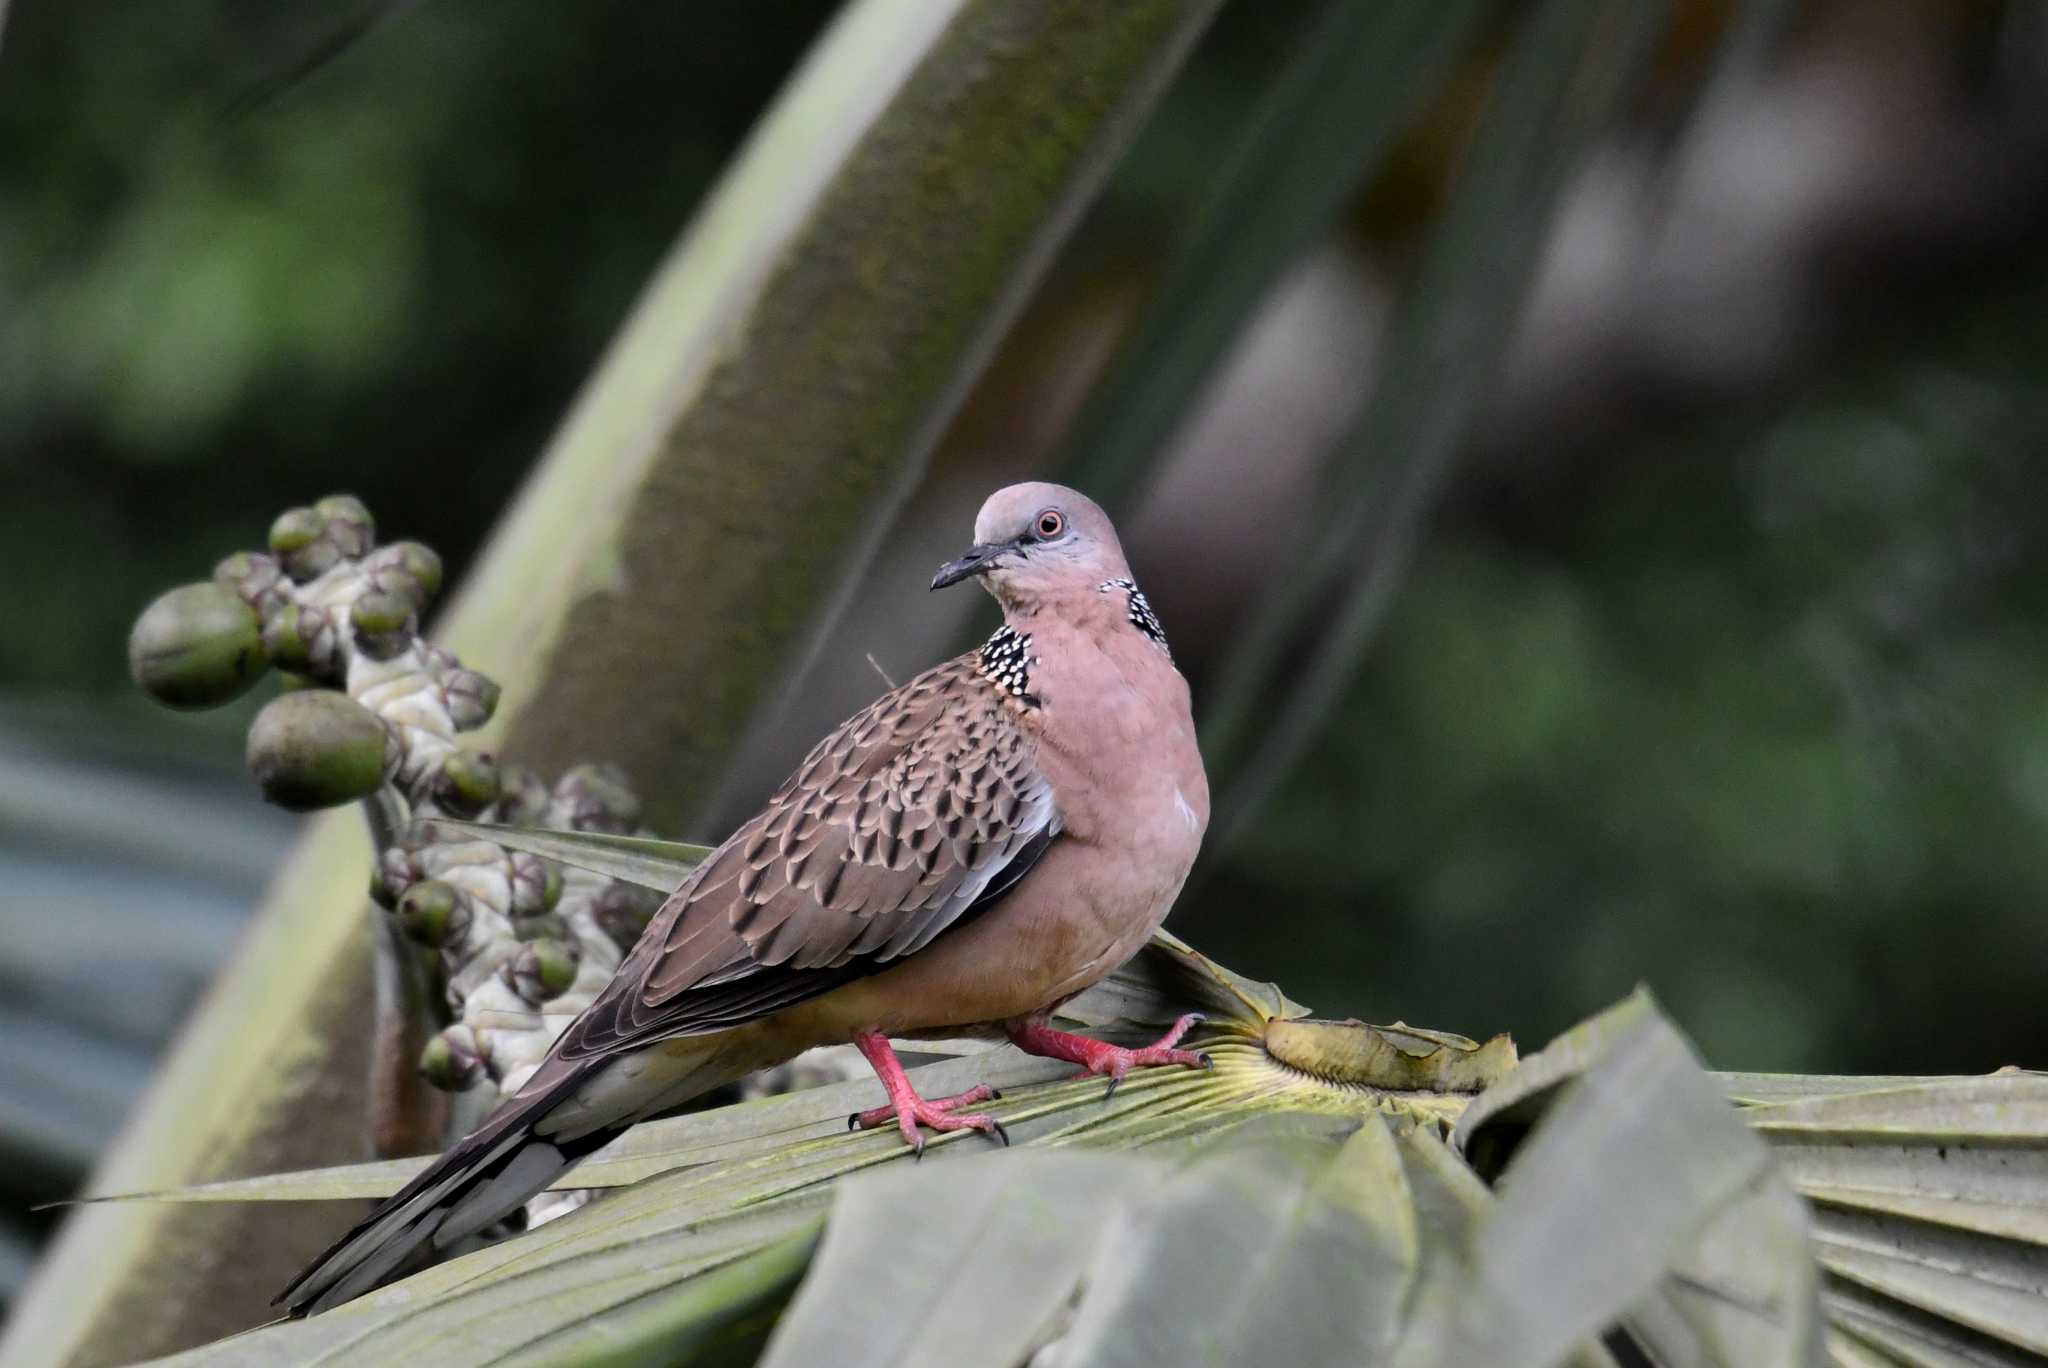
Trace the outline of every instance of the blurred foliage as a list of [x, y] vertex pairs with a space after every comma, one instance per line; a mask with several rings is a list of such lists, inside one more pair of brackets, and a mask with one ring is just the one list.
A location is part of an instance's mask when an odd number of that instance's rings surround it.
[[2048, 273], [1940, 309], [1868, 357], [1788, 394], [1777, 412], [1470, 476], [1393, 615], [1372, 667], [1211, 900], [1271, 909], [1276, 885], [1295, 892], [1306, 925], [1351, 927], [1372, 952], [1335, 962], [1244, 917], [1178, 923], [1222, 956], [1276, 972], [1309, 1002], [1369, 1003], [1386, 1015], [1538, 1033], [1645, 979], [1725, 1066], [1931, 1073], [2034, 1062], [2044, 1026], [2037, 975], [2048, 956], [2048, 782], [2048, 562], [2035, 467], [2048, 438]]
[[13, 150], [0, 175], [0, 500], [37, 512], [0, 539], [0, 578], [9, 588], [0, 677], [12, 685], [119, 690], [120, 658], [107, 648], [151, 591], [247, 541], [253, 510], [285, 506], [329, 487], [351, 487], [431, 544], [467, 551], [481, 539], [676, 230], [833, 6], [820, 0], [766, 7], [437, 3], [408, 6], [305, 75], [298, 69], [383, 3], [330, 7], [178, 0], [144, 9], [93, 0], [16, 5], [5, 34], [0, 140]]

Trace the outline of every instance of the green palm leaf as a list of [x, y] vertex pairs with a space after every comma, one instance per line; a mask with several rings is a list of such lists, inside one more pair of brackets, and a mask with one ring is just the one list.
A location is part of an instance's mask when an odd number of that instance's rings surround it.
[[[1162, 1361], [1144, 1355], [1269, 1352], [1286, 1361], [1323, 1361], [1335, 1353], [1413, 1364], [1481, 1362], [1494, 1345], [1541, 1345], [1548, 1361], [1605, 1362], [1588, 1338], [1653, 1298], [1670, 1272], [1751, 1292], [1765, 1270], [1764, 1299], [1798, 1314], [1748, 1317], [1745, 1343], [1797, 1346], [1816, 1324], [1800, 1208], [1773, 1176], [1765, 1151], [1647, 999], [1636, 999], [1549, 1052], [1500, 1085], [1509, 1107], [1480, 1103], [1474, 1114], [1496, 1126], [1533, 1096], [1555, 1099], [1514, 1156], [1502, 1202], [1445, 1141], [1469, 1096], [1315, 1074], [1273, 1048], [1302, 1040], [1300, 1008], [1166, 940], [1107, 991], [1076, 1003], [1076, 1016], [1116, 1032], [1197, 1004], [1210, 1011], [1211, 1072], [1145, 1071], [1108, 1099], [1099, 1080], [1060, 1078], [1067, 1067], [1002, 1051], [925, 1065], [918, 1079], [929, 1090], [992, 1076], [1007, 1086], [997, 1110], [1026, 1154], [1001, 1155], [971, 1133], [939, 1137], [915, 1168], [895, 1135], [844, 1131], [844, 1113], [872, 1099], [869, 1084], [841, 1085], [646, 1125], [579, 1172], [578, 1182], [632, 1185], [523, 1237], [448, 1262], [324, 1316], [256, 1331], [204, 1350], [206, 1363], [268, 1364], [426, 1357], [448, 1363], [584, 1361], [665, 1362], [715, 1346], [752, 1352], [823, 1230], [829, 1232], [767, 1362], [807, 1362], [821, 1335], [837, 1346], [834, 1362], [1008, 1362], [1056, 1337], [1077, 1362]], [[179, 1192], [178, 1199], [355, 1195], [402, 1181], [406, 1166], [380, 1165]], [[1620, 1175], [1660, 1193], [1657, 1203], [1597, 1198], [1602, 1180]], [[1444, 1037], [1435, 1051], [1461, 1067], [1484, 1048]], [[1357, 1023], [1326, 1023], [1311, 1038], [1383, 1034]], [[964, 1358], [959, 1323], [971, 1313], [988, 1322]], [[1553, 1087], [1561, 1057], [1581, 1072]]]
[[[1568, 1033], [1479, 1094], [1373, 1086], [1365, 1077], [1320, 1075], [1340, 1034], [1368, 1042], [1350, 1057], [1389, 1059], [1425, 1033], [1310, 1021], [1284, 998], [1163, 937], [1111, 986], [1074, 1004], [1077, 1023], [1129, 1033], [1194, 1004], [1207, 1009], [1212, 1072], [1145, 1071], [1108, 1100], [1100, 1082], [1006, 1049], [924, 1065], [917, 1080], [931, 1092], [990, 1077], [1006, 1088], [999, 1112], [1023, 1151], [1005, 1155], [969, 1133], [939, 1137], [918, 1166], [893, 1134], [845, 1132], [844, 1113], [872, 1101], [873, 1085], [855, 1082], [643, 1125], [576, 1173], [580, 1185], [628, 1187], [527, 1235], [454, 1260], [319, 1318], [264, 1328], [173, 1361], [261, 1365], [428, 1358], [444, 1363], [749, 1362], [767, 1340], [765, 1363], [884, 1363], [1013, 1364], [1053, 1343], [1069, 1363], [1346, 1359], [1412, 1368], [1467, 1363], [1801, 1364], [1826, 1346], [1837, 1363], [2028, 1362], [2041, 1303], [2024, 1295], [2048, 1216], [2048, 1080], [2025, 1073], [1924, 1081], [1713, 1077], [1644, 994]], [[386, 1164], [181, 1190], [175, 1200], [312, 1197], [387, 1192], [412, 1166]], [[1441, 1037], [1447, 1076], [1488, 1048]]]

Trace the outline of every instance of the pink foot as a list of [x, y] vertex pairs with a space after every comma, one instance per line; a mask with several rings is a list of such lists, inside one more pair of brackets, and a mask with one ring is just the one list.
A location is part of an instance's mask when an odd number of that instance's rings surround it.
[[1083, 1066], [1081, 1077], [1105, 1076], [1111, 1079], [1106, 1097], [1112, 1096], [1130, 1068], [1175, 1065], [1208, 1069], [1213, 1063], [1206, 1053], [1174, 1048], [1190, 1029], [1205, 1018], [1199, 1012], [1180, 1016], [1171, 1029], [1154, 1044], [1136, 1049], [1112, 1045], [1083, 1036], [1051, 1029], [1039, 1017], [1009, 1026], [1008, 1034], [1013, 1043], [1028, 1053], [1073, 1062]]
[[971, 1129], [996, 1136], [1007, 1146], [1009, 1138], [997, 1118], [987, 1114], [956, 1114], [959, 1107], [997, 1098], [1001, 1095], [988, 1085], [978, 1085], [958, 1095], [928, 1100], [917, 1095], [886, 1037], [878, 1032], [862, 1032], [853, 1042], [874, 1068], [889, 1099], [885, 1105], [849, 1116], [849, 1128], [874, 1128], [893, 1120], [920, 1159], [926, 1144], [920, 1126], [939, 1132]]
[[[950, 1112], [962, 1107], [985, 1101], [1001, 1099], [1001, 1094], [989, 1085], [980, 1084], [961, 1093], [936, 1099], [914, 1099], [916, 1107], [934, 1113]], [[897, 1115], [894, 1103], [887, 1104], [849, 1115], [849, 1129], [872, 1129], [894, 1120]]]

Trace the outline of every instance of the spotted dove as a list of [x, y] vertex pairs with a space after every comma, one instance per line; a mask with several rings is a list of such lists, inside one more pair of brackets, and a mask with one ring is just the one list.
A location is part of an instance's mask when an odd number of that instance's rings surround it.
[[1035, 482], [997, 491], [980, 510], [970, 551], [938, 570], [932, 589], [977, 577], [1003, 608], [1004, 623], [985, 644], [895, 688], [825, 737], [760, 811], [719, 846], [666, 901], [604, 991], [573, 1021], [522, 1090], [299, 1275], [280, 1297], [296, 1315], [319, 1311], [381, 1285], [506, 1215], [633, 1122], [818, 1044], [853, 1042], [876, 1070], [888, 1099], [855, 1124], [891, 1124], [921, 1152], [923, 1129], [1001, 1131], [994, 1117], [962, 1110], [993, 1095], [985, 1086], [948, 1099], [917, 1096], [888, 1038], [1003, 1034], [1023, 1050], [1072, 1062], [1115, 1083], [1132, 1066], [1206, 1064], [1204, 1056], [1175, 1047], [1192, 1017], [1152, 1047], [1128, 1050], [1049, 1028], [1052, 1011], [1132, 957], [1163, 919], [1193, 863], [1210, 809], [1184, 682], [1105, 513], [1082, 494]]

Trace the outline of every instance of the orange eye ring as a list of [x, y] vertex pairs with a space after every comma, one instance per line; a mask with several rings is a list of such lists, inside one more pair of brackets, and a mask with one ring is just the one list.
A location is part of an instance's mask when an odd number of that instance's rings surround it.
[[1063, 515], [1056, 509], [1049, 508], [1042, 511], [1037, 517], [1034, 524], [1035, 533], [1042, 540], [1049, 540], [1059, 536], [1065, 531], [1065, 521]]

